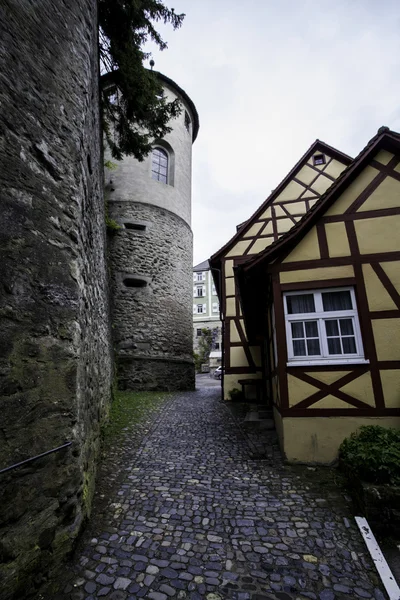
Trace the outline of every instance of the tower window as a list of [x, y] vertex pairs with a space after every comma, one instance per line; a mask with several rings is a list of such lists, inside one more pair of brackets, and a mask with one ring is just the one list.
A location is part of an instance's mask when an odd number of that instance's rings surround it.
[[153, 148], [152, 157], [152, 177], [153, 179], [164, 183], [168, 183], [168, 155], [166, 151], [159, 147]]
[[185, 126], [188, 132], [190, 132], [190, 130], [191, 120], [189, 115], [187, 111], [185, 111], [185, 118], [184, 116], [185, 122]]
[[326, 164], [326, 159], [324, 154], [318, 154], [313, 156], [313, 162], [314, 166]]

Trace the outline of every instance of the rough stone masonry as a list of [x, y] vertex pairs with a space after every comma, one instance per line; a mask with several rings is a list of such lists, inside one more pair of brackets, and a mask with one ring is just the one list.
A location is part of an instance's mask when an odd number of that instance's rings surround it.
[[0, 476], [0, 599], [20, 597], [41, 580], [54, 561], [68, 550], [90, 508], [101, 424], [109, 403], [112, 371], [105, 251], [105, 234], [98, 94], [97, 15], [96, 0], [2, 0], [0, 10], [0, 183], [2, 215], [0, 223], [0, 310], [2, 327], [0, 342], [0, 469], [71, 441], [73, 446]]

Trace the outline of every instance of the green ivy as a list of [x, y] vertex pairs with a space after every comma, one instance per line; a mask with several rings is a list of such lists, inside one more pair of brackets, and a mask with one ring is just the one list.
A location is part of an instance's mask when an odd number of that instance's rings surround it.
[[385, 484], [400, 485], [400, 430], [378, 426], [363, 426], [343, 441], [339, 450], [339, 458], [341, 463], [349, 472], [354, 474], [364, 481], [377, 484]]

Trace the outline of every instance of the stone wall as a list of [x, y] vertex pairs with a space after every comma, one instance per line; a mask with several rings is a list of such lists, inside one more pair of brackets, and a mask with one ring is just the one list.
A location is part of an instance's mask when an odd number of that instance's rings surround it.
[[98, 73], [96, 0], [71, 0], [67, 2], [16, 0], [3, 0], [0, 9], [0, 187], [2, 214], [0, 225], [0, 312], [2, 324], [0, 343], [0, 469], [71, 441], [71, 447], [0, 476], [0, 599], [21, 597], [39, 584], [54, 563], [68, 551], [90, 509], [101, 421], [107, 412], [112, 378], [105, 251], [104, 206], [102, 183], [102, 163], [98, 107]]
[[[121, 225], [121, 229], [115, 234], [110, 247], [112, 278], [113, 313], [112, 320], [115, 346], [118, 356], [118, 380], [121, 388], [136, 389], [194, 389], [194, 371], [192, 349], [192, 316], [190, 312], [192, 301], [192, 232], [186, 222], [174, 213], [154, 205], [128, 202], [109, 202], [109, 215]], [[130, 277], [143, 282], [143, 287], [127, 287]], [[130, 225], [142, 225], [142, 230], [126, 229]]]

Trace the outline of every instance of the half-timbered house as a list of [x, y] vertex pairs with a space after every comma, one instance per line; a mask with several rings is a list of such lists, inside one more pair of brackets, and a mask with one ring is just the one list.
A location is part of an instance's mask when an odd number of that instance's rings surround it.
[[225, 318], [225, 395], [233, 387], [257, 386], [258, 396], [273, 406], [275, 422], [283, 450], [289, 460], [326, 463], [335, 459], [341, 440], [363, 424], [400, 425], [400, 135], [383, 127], [355, 160], [317, 141], [260, 209], [211, 260], [215, 275], [219, 275], [222, 312]]

